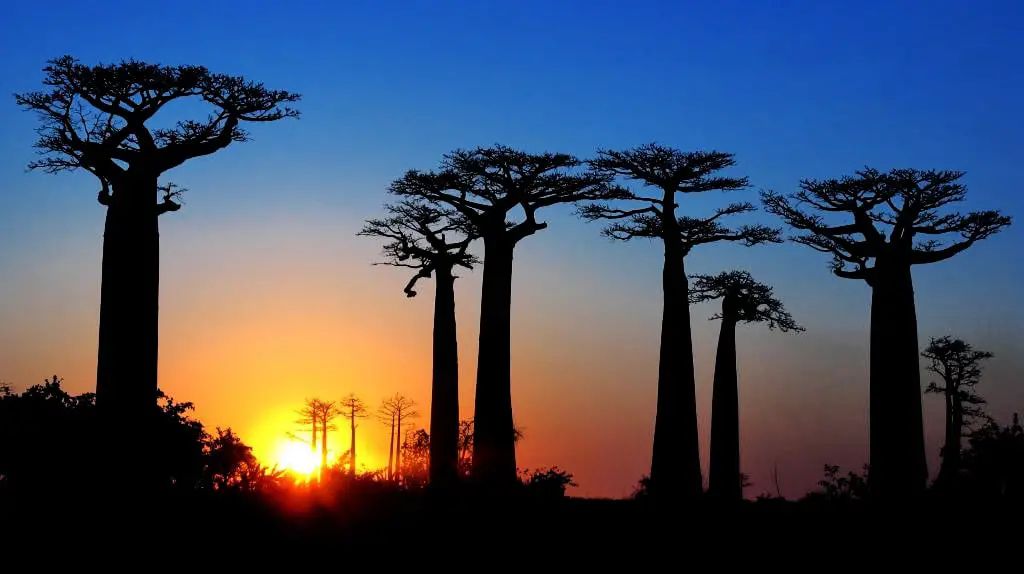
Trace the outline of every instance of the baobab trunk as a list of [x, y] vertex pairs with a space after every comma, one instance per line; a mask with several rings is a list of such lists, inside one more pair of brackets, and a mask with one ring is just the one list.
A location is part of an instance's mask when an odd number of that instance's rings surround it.
[[454, 484], [458, 477], [459, 400], [458, 393], [458, 356], [454, 288], [454, 278], [450, 268], [439, 267], [435, 272], [435, 294], [433, 340], [433, 373], [430, 420], [430, 485], [445, 487]]
[[395, 426], [396, 414], [392, 413], [391, 429], [389, 443], [388, 473], [388, 481], [394, 481], [394, 471], [393, 460], [395, 448]]
[[516, 459], [511, 396], [510, 366], [511, 290], [514, 245], [502, 235], [484, 238], [485, 250], [482, 284], [476, 392], [472, 476], [477, 483], [500, 489], [510, 487], [516, 482]]
[[397, 425], [396, 429], [395, 460], [394, 478], [400, 483], [402, 474], [401, 467], [401, 459], [402, 437], [401, 431], [402, 419], [402, 413], [399, 409], [396, 419]]
[[723, 316], [718, 344], [713, 384], [712, 410], [709, 473], [709, 494], [720, 501], [737, 501], [742, 499], [742, 481], [740, 473], [740, 445], [738, 399], [738, 381], [736, 363], [736, 321]]
[[321, 456], [320, 475], [322, 480], [327, 465], [327, 457], [328, 443], [327, 439], [328, 427], [326, 416], [321, 425]]
[[351, 429], [350, 452], [351, 456], [350, 463], [350, 475], [354, 477], [356, 472], [356, 435], [355, 412], [353, 412], [350, 417]]
[[97, 371], [97, 405], [106, 433], [102, 450], [116, 450], [108, 468], [130, 469], [132, 475], [144, 477], [141, 483], [148, 483], [153, 474], [153, 425], [157, 410], [158, 318], [159, 283], [159, 237], [157, 203], [157, 177], [127, 175], [125, 180], [118, 182], [108, 200], [103, 245]]
[[945, 438], [942, 450], [942, 457], [938, 480], [947, 483], [956, 478], [961, 466], [961, 434], [963, 426], [963, 407], [961, 402], [956, 396], [956, 388], [952, 381], [947, 381], [945, 394], [946, 402]]
[[913, 286], [910, 265], [898, 259], [879, 256], [876, 261], [872, 290], [870, 341], [870, 478], [872, 495], [883, 501], [906, 499], [923, 493], [928, 478], [924, 446], [917, 325]]
[[665, 497], [698, 497], [702, 492], [702, 485], [697, 428], [694, 373], [688, 292], [689, 286], [685, 275], [684, 252], [678, 240], [673, 238], [665, 241], [665, 258], [663, 272], [663, 311], [660, 350], [657, 407], [650, 478], [650, 493]]

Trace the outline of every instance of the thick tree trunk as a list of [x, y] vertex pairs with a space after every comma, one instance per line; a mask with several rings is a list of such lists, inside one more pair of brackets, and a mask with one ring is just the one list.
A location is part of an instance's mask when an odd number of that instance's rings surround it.
[[107, 207], [103, 246], [96, 390], [97, 408], [106, 431], [102, 450], [111, 452], [111, 459], [106, 462], [115, 473], [140, 477], [139, 484], [152, 484], [154, 469], [153, 437], [157, 398], [159, 269], [159, 236], [157, 207], [157, 178], [133, 176], [116, 185]]
[[913, 286], [910, 265], [900, 261], [889, 261], [880, 256], [876, 262], [872, 293], [870, 350], [870, 443], [871, 459], [869, 476], [872, 496], [884, 501], [903, 500], [923, 493], [928, 479], [924, 445], [917, 324]]
[[661, 497], [696, 498], [702, 493], [702, 486], [697, 425], [692, 343], [688, 297], [688, 284], [685, 274], [683, 249], [679, 240], [670, 234], [665, 243], [665, 256], [663, 272], [663, 311], [660, 350], [657, 407], [650, 478], [650, 493]]
[[505, 238], [498, 236], [484, 238], [485, 251], [481, 298], [477, 376], [475, 402], [475, 418], [472, 473], [474, 480], [479, 484], [494, 488], [508, 488], [516, 482], [516, 458], [511, 395], [510, 366], [511, 289], [514, 245]]
[[439, 267], [435, 272], [435, 293], [433, 339], [433, 370], [430, 424], [430, 483], [434, 486], [446, 487], [455, 483], [458, 478], [459, 399], [458, 392], [458, 356], [454, 288], [454, 278], [450, 268]]
[[393, 413], [392, 416], [391, 429], [389, 443], [389, 452], [387, 476], [389, 481], [394, 481], [394, 471], [393, 460], [395, 448], [395, 421], [396, 417]]
[[709, 495], [723, 501], [737, 501], [742, 499], [742, 485], [740, 463], [740, 443], [738, 397], [738, 381], [736, 363], [736, 320], [723, 317], [717, 351], [713, 387], [709, 477]]
[[351, 455], [350, 464], [350, 475], [354, 477], [356, 473], [356, 428], [354, 406], [353, 408], [353, 412], [350, 417], [351, 436], [350, 445], [350, 451]]
[[396, 418], [396, 432], [395, 457], [395, 463], [394, 476], [396, 481], [400, 483], [402, 475], [401, 462], [402, 438], [401, 428], [402, 424], [402, 413], [399, 411]]
[[960, 469], [961, 463], [961, 437], [963, 425], [962, 404], [956, 397], [956, 388], [951, 381], [947, 381], [946, 402], [946, 414], [945, 437], [942, 453], [942, 458], [938, 481], [947, 482], [954, 480]]
[[322, 421], [321, 430], [321, 460], [320, 471], [321, 481], [327, 466], [327, 453], [328, 447], [327, 440], [328, 426], [326, 418]]

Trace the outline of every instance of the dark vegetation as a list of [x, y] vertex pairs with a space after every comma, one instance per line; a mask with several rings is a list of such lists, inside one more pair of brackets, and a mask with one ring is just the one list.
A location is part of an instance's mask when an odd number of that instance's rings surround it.
[[[0, 389], [0, 505], [7, 524], [82, 524], [81, 535], [103, 538], [110, 528], [87, 527], [101, 515], [123, 533], [146, 527], [187, 537], [199, 523], [229, 537], [335, 544], [382, 538], [384, 531], [402, 529], [401, 546], [440, 539], [468, 544], [511, 544], [509, 529], [521, 531], [534, 549], [564, 543], [568, 533], [621, 544], [658, 535], [660, 521], [710, 508], [712, 518], [744, 513], [751, 521], [910, 507], [925, 516], [969, 507], [1012, 509], [1024, 496], [1024, 434], [1017, 416], [1006, 427], [986, 416], [977, 386], [988, 354], [952, 337], [933, 338], [923, 354], [937, 379], [925, 389], [944, 398], [946, 435], [938, 479], [929, 486], [924, 450], [918, 334], [911, 267], [946, 260], [1011, 224], [997, 210], [961, 214], [949, 208], [967, 196], [961, 172], [903, 169], [884, 172], [867, 168], [840, 179], [803, 181], [792, 196], [762, 192], [763, 207], [799, 233], [788, 239], [830, 255], [835, 276], [863, 280], [871, 288], [870, 415], [871, 459], [860, 474], [825, 464], [820, 489], [795, 502], [769, 493], [744, 501], [746, 480], [739, 463], [741, 425], [735, 332], [738, 325], [757, 322], [782, 331], [802, 331], [772, 289], [740, 271], [688, 276], [686, 256], [701, 245], [726, 241], [748, 247], [783, 242], [783, 229], [749, 221], [759, 208], [740, 200], [700, 214], [686, 204], [691, 195], [717, 191], [739, 194], [750, 187], [747, 178], [723, 173], [736, 164], [733, 154], [717, 151], [683, 151], [654, 143], [626, 150], [599, 150], [592, 160], [555, 152], [531, 153], [499, 145], [448, 152], [434, 171], [411, 170], [391, 183], [387, 217], [369, 220], [360, 235], [384, 240], [384, 264], [412, 269], [405, 293], [413, 298], [418, 279], [434, 279], [433, 367], [429, 430], [415, 426], [418, 406], [400, 394], [387, 399], [374, 414], [390, 433], [388, 467], [360, 473], [354, 435], [371, 410], [354, 394], [336, 402], [309, 398], [299, 411], [297, 435], [321, 458], [319, 472], [308, 480], [260, 464], [232, 429], [208, 429], [190, 416], [192, 405], [163, 396], [157, 385], [158, 216], [180, 209], [180, 188], [159, 179], [176, 166], [249, 138], [241, 125], [297, 117], [297, 95], [194, 66], [161, 66], [132, 61], [90, 67], [64, 56], [45, 67], [45, 90], [16, 95], [17, 104], [40, 115], [39, 158], [30, 167], [50, 172], [83, 169], [97, 177], [105, 218], [96, 394], [68, 395], [57, 377], [22, 391]], [[556, 467], [526, 471], [516, 465], [516, 443], [523, 438], [512, 412], [510, 316], [515, 245], [547, 227], [540, 211], [558, 204], [574, 204], [583, 220], [608, 222], [603, 235], [616, 240], [652, 239], [663, 249], [662, 320], [657, 406], [650, 474], [641, 480], [632, 501], [587, 501], [566, 497], [574, 476]], [[690, 308], [693, 303], [721, 299], [721, 329], [714, 376], [709, 491], [705, 497], [698, 445]], [[460, 421], [455, 285], [457, 269], [483, 268], [474, 418]], [[163, 129], [148, 125], [168, 103], [186, 97], [206, 103], [211, 114], [203, 121], [184, 120]], [[335, 461], [328, 458], [329, 430], [349, 432], [349, 450]], [[482, 243], [482, 258], [469, 252], [474, 243]]]

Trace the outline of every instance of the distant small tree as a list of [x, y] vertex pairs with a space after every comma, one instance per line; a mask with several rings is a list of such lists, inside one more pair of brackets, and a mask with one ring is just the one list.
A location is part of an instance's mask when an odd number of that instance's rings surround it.
[[532, 471], [527, 469], [520, 472], [520, 479], [529, 493], [542, 497], [559, 498], [564, 497], [568, 487], [577, 487], [578, 485], [573, 479], [572, 474], [562, 470], [557, 467], [543, 468]]
[[974, 350], [971, 345], [959, 339], [944, 336], [939, 338], [931, 338], [928, 347], [920, 354], [930, 362], [926, 369], [941, 378], [941, 383], [930, 382], [924, 392], [940, 394], [944, 397], [945, 409], [945, 440], [941, 451], [942, 461], [937, 481], [947, 482], [955, 478], [962, 468], [962, 437], [978, 419], [986, 420], [982, 407], [986, 402], [975, 390], [982, 373], [981, 362], [995, 356], [990, 352]]
[[[561, 153], [529, 153], [498, 145], [451, 152], [443, 156], [440, 170], [427, 172], [412, 170], [391, 184], [388, 192], [399, 197], [420, 199], [456, 210], [468, 223], [484, 243], [484, 255], [474, 416], [475, 427], [473, 475], [482, 485], [499, 488], [515, 485], [517, 479], [511, 393], [510, 332], [514, 249], [521, 241], [547, 227], [547, 223], [537, 220], [537, 211], [554, 205], [620, 197], [619, 191], [609, 185], [609, 177], [589, 171], [579, 171], [582, 162], [572, 155]], [[515, 212], [521, 212], [521, 220], [510, 220]]]
[[431, 436], [423, 429], [417, 429], [406, 433], [405, 437], [401, 446], [403, 466], [401, 474], [403, 482], [407, 487], [418, 488], [425, 487], [429, 481], [430, 450]]
[[252, 469], [258, 466], [258, 462], [252, 452], [252, 447], [244, 443], [230, 428], [224, 429], [217, 427], [216, 434], [208, 437], [205, 443], [206, 472], [213, 489], [223, 489], [236, 487], [245, 480]]
[[[391, 444], [389, 451], [389, 470], [390, 479], [401, 482], [402, 478], [401, 446], [402, 442], [402, 427], [403, 421], [408, 421], [419, 416], [419, 412], [415, 410], [416, 402], [400, 394], [395, 394], [394, 396], [384, 401], [379, 411], [378, 415], [382, 420], [393, 419]], [[390, 463], [394, 457], [394, 466]]]
[[696, 246], [722, 242], [731, 242], [749, 246], [781, 242], [779, 229], [753, 224], [745, 224], [730, 228], [722, 222], [727, 217], [755, 212], [756, 208], [748, 202], [736, 202], [716, 209], [705, 218], [677, 212], [679, 197], [714, 191], [737, 191], [748, 187], [748, 178], [717, 175], [721, 171], [736, 164], [733, 154], [714, 151], [686, 152], [653, 143], [622, 151], [598, 150], [598, 157], [587, 162], [594, 170], [610, 177], [623, 177], [655, 190], [650, 196], [639, 191], [630, 192], [624, 197], [640, 207], [624, 209], [598, 203], [585, 205], [579, 213], [586, 220], [613, 220], [603, 233], [610, 238], [623, 241], [642, 238], [658, 241], [665, 248], [662, 278], [663, 302], [656, 415], [649, 488], [651, 494], [695, 497], [703, 491], [698, 439], [692, 342], [690, 327], [689, 290], [684, 260]]
[[765, 323], [769, 329], [785, 332], [805, 330], [792, 319], [779, 299], [774, 296], [772, 288], [757, 281], [746, 271], [731, 271], [713, 275], [695, 275], [690, 292], [691, 304], [722, 298], [721, 312], [711, 318], [721, 320], [721, 330], [718, 343], [713, 385], [709, 485], [709, 494], [721, 500], [737, 501], [742, 499], [743, 481], [740, 465], [740, 429], [736, 343], [736, 324], [741, 323]]
[[356, 475], [356, 430], [357, 426], [355, 422], [357, 418], [364, 418], [370, 414], [362, 400], [357, 397], [354, 393], [351, 393], [339, 402], [338, 413], [343, 417], [349, 419], [351, 434], [350, 448], [349, 471], [351, 476]]
[[[146, 444], [153, 406], [157, 400], [159, 253], [158, 216], [180, 209], [175, 187], [157, 182], [164, 173], [194, 158], [210, 155], [236, 142], [250, 139], [242, 123], [266, 123], [299, 115], [288, 105], [301, 99], [298, 94], [270, 89], [241, 77], [213, 73], [201, 66], [167, 66], [127, 60], [114, 64], [87, 66], [69, 55], [50, 60], [44, 68], [44, 90], [14, 95], [17, 105], [41, 118], [35, 147], [42, 157], [28, 167], [52, 173], [82, 169], [96, 176], [102, 188], [97, 199], [106, 209], [103, 245], [97, 376], [97, 405], [107, 422], [108, 442], [122, 442], [124, 427], [136, 428], [131, 439], [140, 441], [131, 448], [110, 450], [109, 455], [121, 459], [128, 455], [139, 458], [136, 465], [158, 463]], [[161, 110], [185, 101], [202, 102], [212, 111], [204, 121], [179, 120], [171, 128], [146, 126]]]
[[[1008, 226], [1012, 219], [994, 210], [967, 213], [943, 212], [944, 208], [964, 200], [968, 189], [959, 181], [965, 172], [905, 169], [894, 169], [887, 172], [866, 168], [842, 179], [802, 180], [798, 191], [788, 197], [770, 191], [761, 194], [765, 208], [802, 233], [791, 240], [832, 256], [831, 270], [837, 277], [864, 280], [871, 289], [870, 380], [870, 439], [872, 495], [889, 501], [923, 494], [928, 476], [924, 440], [916, 311], [911, 266], [935, 263], [951, 258]], [[943, 244], [940, 237], [959, 236], [960, 240]], [[844, 213], [847, 221], [833, 220]]]
[[862, 500], [868, 497], [868, 485], [869, 467], [864, 465], [861, 475], [849, 470], [846, 475], [841, 474], [840, 465], [825, 464], [824, 469], [825, 477], [818, 484], [824, 496], [831, 501], [843, 501]]
[[971, 493], [989, 499], [1018, 502], [1024, 501], [1024, 426], [1022, 426], [1019, 413], [1013, 413], [1011, 424], [1003, 426], [992, 420], [988, 420], [982, 427], [971, 433], [969, 440], [969, 447], [964, 454], [963, 462], [968, 472]]
[[312, 424], [312, 438], [311, 442], [314, 453], [316, 450], [317, 430], [320, 431], [320, 443], [321, 459], [319, 467], [319, 471], [322, 477], [324, 471], [328, 466], [328, 432], [337, 428], [331, 421], [340, 414], [337, 405], [334, 401], [326, 401], [318, 398], [306, 399], [303, 407], [298, 411], [300, 415], [299, 424]]
[[458, 477], [459, 375], [454, 283], [456, 266], [471, 269], [480, 261], [467, 250], [476, 236], [467, 219], [456, 211], [413, 200], [406, 200], [386, 206], [390, 217], [369, 220], [359, 235], [385, 238], [388, 242], [384, 248], [386, 265], [416, 269], [415, 273], [404, 289], [409, 298], [415, 296], [414, 286], [419, 279], [435, 277], [435, 291], [433, 333], [432, 387], [430, 411], [431, 458], [430, 465], [430, 482], [436, 486], [452, 486]]

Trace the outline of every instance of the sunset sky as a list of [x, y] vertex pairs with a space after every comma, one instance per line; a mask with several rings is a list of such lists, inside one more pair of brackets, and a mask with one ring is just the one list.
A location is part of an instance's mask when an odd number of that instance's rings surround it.
[[[20, 389], [57, 373], [74, 393], [94, 390], [103, 209], [96, 201], [97, 182], [89, 174], [26, 173], [38, 120], [16, 107], [11, 93], [38, 89], [46, 59], [70, 53], [89, 65], [130, 57], [168, 64], [199, 64], [304, 94], [301, 120], [253, 126], [254, 140], [186, 164], [164, 178], [188, 188], [182, 211], [162, 217], [160, 387], [178, 400], [196, 402], [196, 415], [209, 427], [230, 426], [272, 463], [304, 397], [337, 399], [352, 391], [372, 406], [398, 391], [419, 402], [418, 426], [428, 426], [433, 284], [424, 281], [415, 299], [403, 296], [406, 271], [377, 266], [381, 243], [355, 235], [364, 219], [380, 215], [387, 185], [409, 168], [431, 169], [451, 149], [500, 143], [530, 151], [563, 151], [587, 158], [599, 147], [622, 148], [654, 141], [684, 149], [716, 149], [737, 154], [733, 174], [750, 176], [750, 191], [682, 200], [682, 211], [702, 216], [729, 199], [756, 201], [757, 189], [791, 192], [801, 178], [838, 177], [865, 166], [964, 169], [970, 198], [964, 209], [998, 208], [1018, 218], [1024, 211], [1021, 179], [1024, 4], [1006, 1], [674, 1], [372, 2], [178, 2], [169, 3], [59, 2], [6, 5], [0, 32], [0, 317], [0, 379]], [[518, 246], [513, 288], [512, 389], [516, 421], [526, 432], [517, 452], [520, 468], [556, 465], [575, 474], [578, 496], [626, 496], [649, 467], [655, 408], [660, 314], [660, 247], [652, 242], [612, 243], [563, 207], [539, 214], [551, 226]], [[867, 460], [868, 286], [830, 276], [827, 257], [796, 244], [753, 248], [728, 246], [699, 249], [686, 262], [694, 274], [742, 268], [772, 286], [807, 332], [789, 335], [745, 325], [738, 334], [743, 469], [753, 477], [748, 497], [772, 489], [770, 471], [776, 464], [783, 494], [793, 498], [814, 487], [826, 462], [857, 469]], [[1024, 408], [1023, 221], [948, 262], [914, 269], [922, 348], [929, 337], [951, 334], [995, 353], [979, 389], [1001, 421]], [[467, 272], [457, 281], [462, 415], [472, 416], [480, 271]], [[712, 304], [692, 308], [703, 463], [706, 469], [713, 364], [718, 329]], [[360, 422], [360, 460], [372, 468], [386, 463], [388, 430], [371, 418]], [[941, 399], [926, 396], [926, 430], [933, 475], [942, 433]], [[331, 438], [347, 444], [347, 430]]]

